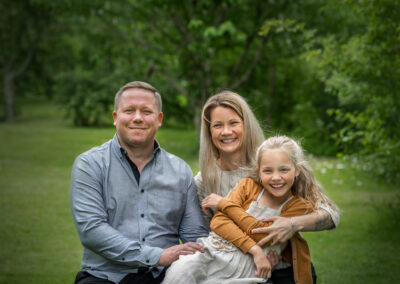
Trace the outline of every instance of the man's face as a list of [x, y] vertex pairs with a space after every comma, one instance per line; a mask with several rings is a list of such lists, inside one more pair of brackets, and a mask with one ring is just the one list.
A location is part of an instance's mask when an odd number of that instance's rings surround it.
[[145, 147], [151, 145], [153, 145], [156, 132], [161, 125], [162, 124], [163, 114], [158, 112], [154, 95], [151, 91], [139, 88], [131, 88], [124, 91], [121, 97], [116, 111], [113, 112], [114, 125], [115, 125], [120, 143], [124, 148]]

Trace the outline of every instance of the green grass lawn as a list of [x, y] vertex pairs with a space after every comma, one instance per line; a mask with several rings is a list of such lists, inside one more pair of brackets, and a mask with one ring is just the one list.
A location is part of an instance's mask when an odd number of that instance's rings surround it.
[[[80, 269], [81, 246], [74, 227], [69, 207], [69, 183], [71, 167], [74, 159], [78, 154], [110, 139], [114, 134], [114, 128], [75, 128], [63, 119], [62, 112], [50, 104], [40, 102], [22, 107], [20, 121], [13, 124], [0, 124], [0, 209], [2, 220], [0, 224], [0, 283], [72, 283], [76, 272]], [[313, 165], [319, 179], [329, 194], [343, 210], [340, 226], [337, 230], [304, 234], [310, 245], [312, 257], [318, 276], [318, 283], [394, 283], [400, 281], [400, 269], [399, 187], [383, 183], [374, 176], [359, 172], [334, 159], [313, 158]], [[198, 145], [195, 131], [161, 129], [157, 136], [163, 148], [182, 157], [190, 164], [194, 172], [198, 171], [197, 158]]]

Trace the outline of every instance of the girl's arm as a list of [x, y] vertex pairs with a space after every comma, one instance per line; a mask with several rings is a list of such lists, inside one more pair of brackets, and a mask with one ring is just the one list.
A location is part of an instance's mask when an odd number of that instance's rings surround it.
[[256, 276], [263, 278], [269, 278], [271, 277], [272, 267], [270, 262], [261, 247], [257, 245], [255, 245], [249, 249], [249, 255], [250, 253], [253, 257], [254, 262], [256, 267], [256, 271], [255, 272]]
[[[264, 223], [258, 220], [249, 214], [240, 206], [234, 202], [229, 199], [222, 198], [217, 205], [217, 209], [231, 220], [233, 221], [233, 223], [249, 236], [256, 242], [257, 242], [267, 236], [264, 234], [251, 235], [252, 229], [262, 227], [266, 227], [270, 225], [270, 223]], [[270, 245], [265, 243], [264, 245]], [[220, 234], [217, 231], [215, 232]]]
[[[250, 235], [250, 230], [256, 228], [269, 226], [269, 224], [263, 223], [247, 213], [245, 211], [253, 200], [255, 200], [261, 190], [251, 179], [244, 179], [227, 198], [218, 198], [206, 204], [203, 204], [203, 207], [209, 205], [216, 204], [219, 211], [215, 214], [210, 226], [211, 230], [212, 230], [225, 239], [231, 242], [245, 253], [257, 242], [267, 236], [266, 234], [262, 234]], [[294, 198], [286, 204], [284, 208], [288, 208], [287, 205], [291, 205], [289, 209], [286, 210], [290, 216], [295, 216], [310, 213], [311, 211], [311, 203], [298, 198]]]
[[[226, 215], [233, 220], [235, 224], [240, 227], [243, 231], [250, 235], [252, 239], [256, 241], [261, 246], [269, 245], [273, 245], [268, 237], [267, 227], [272, 225], [271, 221], [267, 222], [265, 218], [262, 222], [245, 212], [245, 210], [230, 200], [228, 199], [221, 199], [219, 203], [217, 208]], [[302, 199], [298, 198], [294, 198], [285, 205], [283, 212], [281, 216], [296, 218], [306, 216], [298, 216], [308, 214], [312, 212], [312, 207], [311, 203]], [[279, 216], [268, 218], [273, 221], [275, 218], [279, 218]], [[259, 231], [257, 234], [253, 233]], [[285, 242], [289, 240], [289, 237]], [[263, 242], [259, 241], [263, 240]]]
[[[229, 217], [221, 211], [217, 211], [212, 220], [210, 225], [210, 229], [228, 241], [232, 243], [237, 247], [243, 251], [241, 252], [247, 253], [252, 246], [256, 245], [256, 242]], [[231, 201], [244, 211], [243, 207], [246, 207], [246, 204], [249, 198], [245, 189], [247, 181], [243, 180], [233, 191], [230, 195], [229, 198]], [[202, 204], [202, 208], [215, 208], [221, 200], [226, 200], [226, 198], [222, 198], [217, 195], [210, 195]]]
[[[258, 192], [252, 195], [248, 193], [254, 191], [257, 189], [249, 190], [248, 188], [254, 186], [254, 182], [250, 179], [245, 179], [238, 185], [228, 198], [221, 198], [217, 199], [218, 202], [213, 201], [217, 206], [218, 211], [211, 222], [210, 228], [219, 235], [225, 239], [231, 242], [245, 253], [256, 243], [267, 237], [267, 233], [251, 234], [257, 228], [264, 227], [268, 227], [271, 223], [263, 223], [247, 213], [244, 209], [248, 207], [248, 204], [256, 198]], [[288, 217], [292, 217], [300, 215], [308, 214], [312, 212], [312, 207], [311, 203], [303, 199], [297, 198], [295, 197], [286, 204], [282, 210], [282, 216]], [[259, 246], [271, 245], [265, 242]]]
[[234, 223], [232, 219], [231, 219], [223, 213], [218, 211], [214, 216], [212, 220], [210, 225], [210, 229], [226, 240], [232, 243], [237, 247], [244, 253], [247, 253], [251, 247], [255, 246], [257, 242], [255, 241], [247, 234]]

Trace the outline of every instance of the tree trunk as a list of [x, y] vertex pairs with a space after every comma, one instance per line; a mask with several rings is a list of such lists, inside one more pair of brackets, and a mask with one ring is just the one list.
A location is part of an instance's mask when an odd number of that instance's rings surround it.
[[15, 87], [14, 76], [13, 76], [5, 71], [4, 72], [3, 76], [4, 100], [4, 104], [5, 118], [6, 122], [14, 122], [15, 120]]
[[23, 74], [29, 65], [33, 56], [35, 48], [34, 46], [29, 47], [29, 51], [24, 60], [15, 71], [15, 64], [16, 56], [12, 56], [3, 66], [3, 70], [4, 100], [6, 120], [7, 122], [11, 122], [15, 121], [16, 116], [15, 109], [15, 80], [22, 74]]

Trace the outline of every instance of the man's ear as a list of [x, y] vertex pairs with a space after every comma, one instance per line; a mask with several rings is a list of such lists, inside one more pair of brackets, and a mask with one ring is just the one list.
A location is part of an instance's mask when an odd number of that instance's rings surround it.
[[159, 127], [161, 127], [163, 119], [163, 114], [161, 111], [158, 115]]
[[115, 127], [116, 123], [117, 114], [114, 110], [112, 114], [113, 118], [113, 124]]

